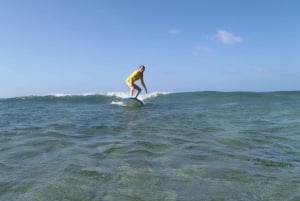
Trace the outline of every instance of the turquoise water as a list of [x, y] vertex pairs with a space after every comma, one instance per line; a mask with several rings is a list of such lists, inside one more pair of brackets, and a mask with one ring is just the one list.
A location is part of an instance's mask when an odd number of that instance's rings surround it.
[[36, 96], [5, 99], [0, 99], [0, 200], [7, 201], [155, 201], [163, 200], [172, 201], [219, 201], [223, 200], [264, 201], [296, 201], [300, 199], [300, 92], [247, 93], [196, 92], [192, 93], [154, 93], [141, 97], [145, 103], [144, 107], [125, 107], [118, 104], [121, 94], [115, 93], [104, 95], [88, 95]]

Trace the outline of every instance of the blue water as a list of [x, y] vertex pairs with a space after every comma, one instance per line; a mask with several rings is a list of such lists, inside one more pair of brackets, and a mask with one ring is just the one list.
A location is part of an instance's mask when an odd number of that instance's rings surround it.
[[300, 201], [300, 92], [250, 93], [194, 92], [192, 93], [154, 93], [141, 97], [145, 104], [143, 107], [126, 107], [118, 104], [121, 99], [120, 94], [94, 95], [31, 96], [6, 99], [0, 99], [0, 201], [158, 201], [162, 200], [173, 201], [221, 201], [225, 200], [260, 201]]

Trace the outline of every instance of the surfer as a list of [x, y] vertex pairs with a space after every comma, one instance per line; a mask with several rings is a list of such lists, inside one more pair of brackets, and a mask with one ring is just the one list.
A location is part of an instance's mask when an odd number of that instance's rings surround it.
[[125, 82], [130, 89], [130, 96], [132, 97], [134, 93], [134, 90], [136, 90], [138, 91], [135, 97], [136, 98], [137, 98], [141, 91], [141, 88], [137, 85], [134, 82], [140, 79], [141, 81], [141, 83], [144, 88], [147, 94], [147, 89], [145, 84], [144, 82], [143, 75], [144, 70], [145, 72], [145, 67], [144, 65], [140, 65], [138, 69], [131, 73], [127, 78]]

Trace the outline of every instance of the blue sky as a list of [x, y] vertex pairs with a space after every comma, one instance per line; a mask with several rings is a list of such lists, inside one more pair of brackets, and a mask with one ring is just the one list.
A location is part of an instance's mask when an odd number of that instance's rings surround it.
[[43, 95], [61, 93], [79, 94], [84, 93], [101, 93], [128, 90], [124, 83], [125, 78], [142, 63], [147, 67], [144, 76], [149, 91], [164, 91], [173, 92], [213, 90], [218, 91], [257, 91], [300, 90], [300, 80], [300, 14], [299, 10], [300, 2], [295, 0], [157, 0], [0, 0], [0, 98], [31, 95]]

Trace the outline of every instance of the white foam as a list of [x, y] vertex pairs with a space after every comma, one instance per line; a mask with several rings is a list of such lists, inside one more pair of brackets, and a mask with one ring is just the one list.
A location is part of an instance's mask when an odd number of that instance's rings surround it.
[[125, 106], [123, 102], [121, 101], [113, 101], [110, 103], [114, 105]]
[[[129, 97], [129, 92], [107, 92], [105, 93], [85, 93], [77, 94], [67, 93], [63, 93], [49, 94], [50, 96], [61, 97], [78, 96], [86, 96], [101, 95], [111, 97], [125, 98]], [[147, 99], [155, 98], [156, 97], [160, 95], [166, 95], [171, 93], [167, 92], [156, 91], [154, 92], [147, 93], [147, 94], [142, 92], [137, 98], [143, 101]]]
[[124, 98], [129, 97], [129, 93], [127, 92], [107, 92], [106, 94], [102, 94], [110, 97], [115, 96], [120, 98]]
[[[145, 94], [147, 93], [142, 93], [138, 96], [138, 100], [139, 99], [143, 101], [147, 99], [154, 98], [158, 96], [159, 95], [166, 95], [170, 93], [168, 92], [163, 92], [155, 91], [157, 92], [152, 92]], [[120, 98], [124, 98], [129, 97], [129, 93], [127, 92], [109, 92], [103, 95], [111, 96], [115, 96]]]
[[57, 93], [55, 94], [49, 94], [50, 96], [61, 97], [76, 96], [89, 96], [96, 95], [100, 95], [102, 94], [92, 93], [86, 93], [78, 94], [64, 93]]

